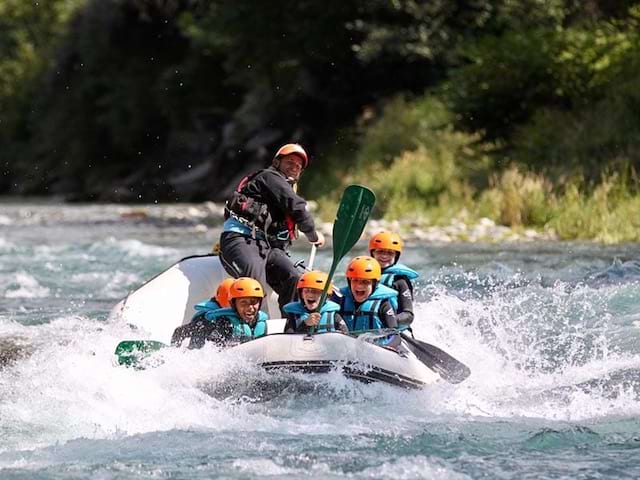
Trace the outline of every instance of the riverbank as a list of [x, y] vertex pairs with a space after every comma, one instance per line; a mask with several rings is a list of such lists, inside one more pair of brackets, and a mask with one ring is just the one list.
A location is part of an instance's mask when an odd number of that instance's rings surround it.
[[[223, 204], [210, 202], [186, 204], [128, 205], [104, 204], [66, 204], [59, 202], [51, 203], [41, 199], [35, 200], [25, 199], [24, 203], [5, 203], [0, 218], [0, 226], [81, 224], [90, 219], [91, 223], [145, 223], [157, 226], [182, 226], [195, 232], [204, 233], [212, 229], [219, 228], [223, 221]], [[381, 230], [390, 230], [399, 232], [406, 241], [414, 241], [440, 243], [463, 242], [481, 242], [490, 243], [513, 242], [548, 241], [558, 240], [557, 234], [552, 230], [540, 232], [532, 229], [514, 228], [498, 225], [490, 218], [482, 218], [477, 222], [466, 222], [454, 217], [448, 225], [440, 226], [432, 226], [410, 219], [389, 221], [376, 219], [370, 220], [365, 231], [365, 236], [369, 236]], [[333, 224], [329, 222], [321, 222], [318, 227], [326, 236], [331, 237]]]
[[[83, 223], [87, 218], [91, 218], [92, 222], [111, 223], [124, 222], [152, 224], [158, 226], [181, 226], [203, 233], [215, 228], [219, 228], [224, 219], [224, 204], [211, 202], [197, 203], [145, 205], [85, 204], [64, 204], [64, 208], [60, 208], [61, 203], [42, 200], [25, 200], [24, 203], [5, 203], [0, 218], [0, 226], [46, 224], [74, 224]], [[365, 237], [382, 230], [398, 231], [406, 241], [414, 241], [440, 243], [463, 242], [480, 242], [491, 243], [514, 242], [549, 241], [559, 240], [557, 234], [552, 230], [540, 232], [532, 229], [512, 228], [497, 224], [489, 218], [482, 218], [477, 222], [467, 223], [458, 218], [453, 218], [449, 225], [439, 226], [426, 225], [414, 220], [370, 220], [365, 231]], [[325, 236], [331, 237], [333, 226], [332, 222], [320, 222], [318, 226]]]

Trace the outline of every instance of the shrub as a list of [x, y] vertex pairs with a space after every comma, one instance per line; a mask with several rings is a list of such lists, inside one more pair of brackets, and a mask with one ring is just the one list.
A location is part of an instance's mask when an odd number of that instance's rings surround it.
[[617, 173], [603, 175], [602, 181], [590, 191], [583, 180], [575, 180], [568, 185], [558, 203], [558, 214], [549, 222], [549, 226], [555, 229], [561, 239], [587, 239], [607, 243], [611, 243], [640, 240], [640, 218], [637, 213], [640, 206], [640, 197], [637, 191], [637, 183], [635, 188], [630, 188], [630, 180], [624, 175]]
[[478, 217], [486, 216], [506, 226], [530, 226], [543, 227], [553, 216], [556, 206], [556, 199], [552, 192], [553, 187], [550, 181], [542, 176], [529, 172], [522, 172], [514, 165], [501, 174], [492, 176], [491, 186], [480, 195], [476, 210]]

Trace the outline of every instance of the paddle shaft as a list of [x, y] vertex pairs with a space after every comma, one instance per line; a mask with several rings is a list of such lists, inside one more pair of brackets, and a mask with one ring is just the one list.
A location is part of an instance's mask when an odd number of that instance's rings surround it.
[[311, 250], [308, 262], [307, 269], [309, 270], [313, 270], [313, 266], [315, 259], [317, 248], [316, 244], [312, 244]]

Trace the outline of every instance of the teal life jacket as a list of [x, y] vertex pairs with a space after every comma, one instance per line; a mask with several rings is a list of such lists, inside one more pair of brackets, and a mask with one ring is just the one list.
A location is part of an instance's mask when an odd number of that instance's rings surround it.
[[258, 311], [258, 317], [253, 328], [239, 317], [235, 309], [231, 308], [221, 308], [214, 311], [206, 312], [204, 318], [209, 321], [216, 322], [222, 317], [227, 318], [233, 327], [232, 338], [243, 339], [252, 339], [267, 335], [267, 322], [268, 318], [267, 314], [262, 311]]
[[199, 317], [203, 317], [207, 313], [222, 308], [217, 301], [213, 299], [209, 299], [198, 303], [193, 308], [197, 311], [193, 316], [191, 321], [193, 321]]
[[410, 281], [418, 278], [419, 274], [414, 270], [401, 263], [397, 263], [397, 264], [389, 266], [382, 270], [382, 275], [380, 281], [380, 283], [389, 287], [392, 287], [393, 283], [398, 277], [403, 276], [407, 278]]
[[[386, 286], [393, 288], [393, 284], [398, 277], [406, 277], [409, 282], [409, 287], [412, 288], [411, 280], [417, 279], [419, 276], [418, 272], [401, 263], [397, 263], [383, 269], [380, 283]], [[396, 295], [391, 301], [392, 306], [397, 313], [398, 310], [398, 298]]]
[[343, 296], [342, 306], [340, 312], [350, 331], [371, 330], [385, 328], [379, 315], [379, 310], [381, 303], [385, 300], [391, 300], [395, 298], [397, 303], [398, 292], [378, 282], [376, 288], [368, 298], [356, 309], [355, 303], [350, 287], [344, 287], [340, 290]]
[[[316, 331], [319, 333], [326, 332], [331, 332], [335, 331], [335, 313], [340, 310], [340, 306], [333, 301], [327, 300], [320, 310], [321, 317]], [[310, 313], [301, 301], [291, 302], [282, 307], [285, 313], [289, 313], [294, 315], [296, 320], [296, 329], [308, 318]]]

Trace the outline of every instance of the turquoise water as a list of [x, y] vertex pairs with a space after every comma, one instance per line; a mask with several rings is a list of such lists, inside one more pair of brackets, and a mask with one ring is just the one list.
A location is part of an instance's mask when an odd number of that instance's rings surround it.
[[[585, 244], [422, 245], [410, 241], [402, 260], [419, 270], [416, 336], [441, 347], [471, 367], [473, 375], [461, 385], [439, 384], [420, 391], [404, 391], [391, 386], [359, 384], [334, 373], [322, 378], [267, 376], [212, 348], [185, 353], [172, 352], [158, 368], [141, 372], [113, 366], [113, 350], [118, 341], [131, 335], [129, 327], [107, 319], [111, 308], [130, 291], [183, 256], [208, 252], [219, 233], [215, 225], [174, 214], [122, 215], [128, 208], [113, 206], [56, 206], [5, 204], [0, 210], [0, 479], [150, 478], [428, 478], [453, 479], [640, 478], [640, 376], [640, 244], [609, 247]], [[318, 266], [330, 266], [329, 250], [318, 252]], [[302, 243], [294, 252], [295, 260], [309, 253]]]

